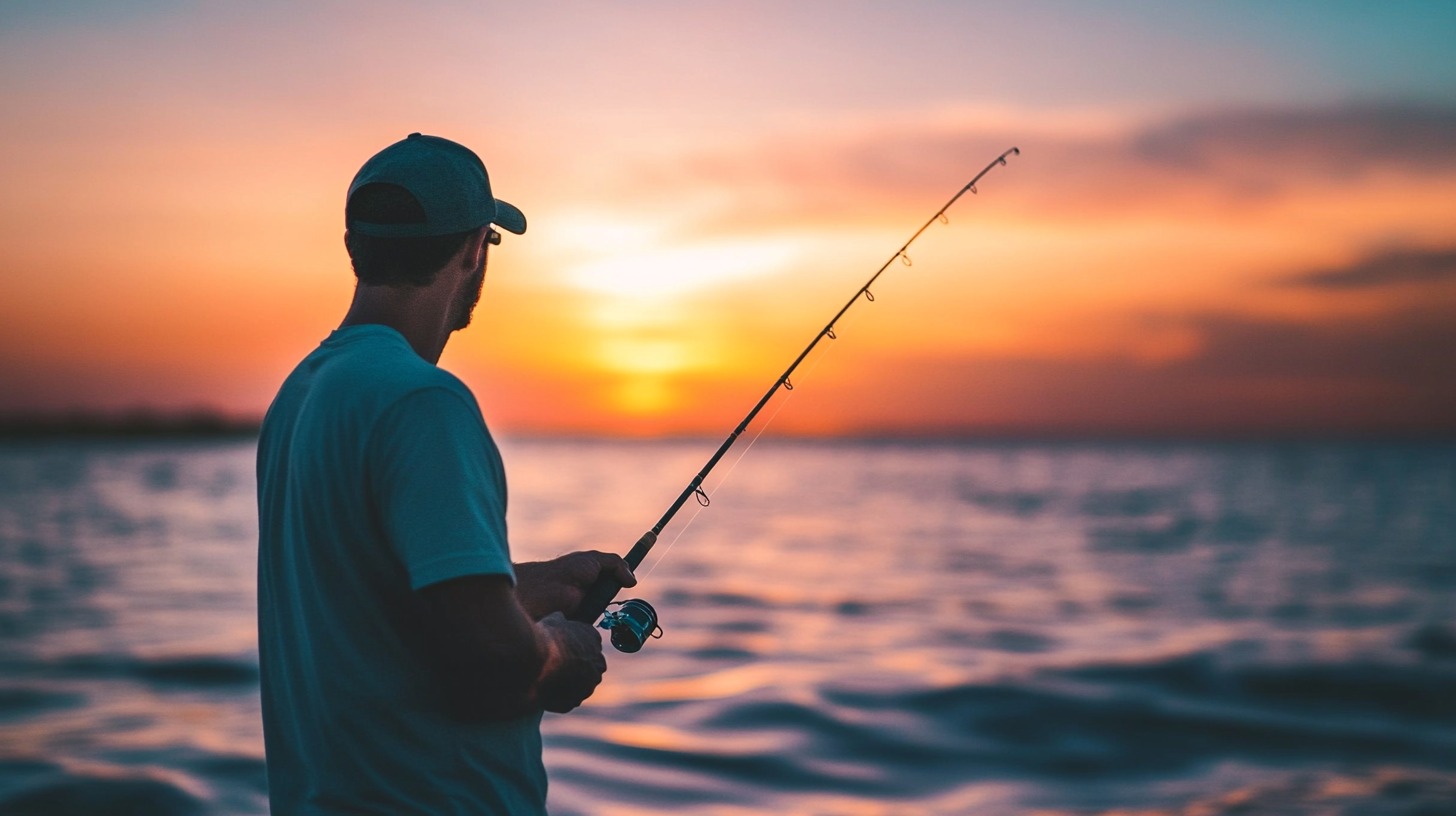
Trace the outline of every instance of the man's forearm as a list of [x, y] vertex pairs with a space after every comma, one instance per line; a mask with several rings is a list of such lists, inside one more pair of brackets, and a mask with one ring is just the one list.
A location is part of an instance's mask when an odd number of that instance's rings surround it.
[[501, 577], [466, 577], [426, 588], [422, 592], [430, 616], [431, 648], [451, 710], [464, 719], [504, 719], [523, 715], [537, 709], [535, 689], [552, 655], [551, 634], [529, 618], [516, 600], [507, 582]]

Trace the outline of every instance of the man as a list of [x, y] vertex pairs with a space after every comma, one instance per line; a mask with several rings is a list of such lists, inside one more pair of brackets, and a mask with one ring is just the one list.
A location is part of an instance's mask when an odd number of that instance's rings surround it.
[[259, 632], [264, 730], [271, 804], [274, 814], [396, 813], [544, 813], [546, 784], [539, 731], [541, 711], [568, 712], [592, 693], [606, 668], [598, 630], [565, 618], [600, 577], [636, 583], [618, 556], [585, 551], [538, 564], [511, 564], [506, 534], [506, 491], [502, 462], [470, 390], [436, 364], [450, 335], [468, 325], [481, 291], [489, 250], [506, 231], [521, 235], [527, 226], [522, 211], [493, 197], [485, 167], [473, 151], [443, 138], [413, 134], [370, 158], [348, 188], [345, 241], [359, 282], [343, 323], [285, 380], [264, 421], [259, 446]]

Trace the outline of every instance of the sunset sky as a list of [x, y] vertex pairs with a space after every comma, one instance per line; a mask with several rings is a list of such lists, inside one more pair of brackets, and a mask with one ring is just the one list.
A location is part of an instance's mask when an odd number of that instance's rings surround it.
[[441, 362], [471, 385], [491, 426], [510, 433], [725, 433], [849, 296], [926, 218], [988, 161], [1015, 144], [1023, 154], [992, 173], [911, 249], [912, 266], [895, 265], [806, 365], [773, 428], [788, 433], [1148, 432], [1453, 432], [1456, 415], [1456, 2], [1156, 2], [751, 2], [10, 2], [0, 17], [0, 412], [211, 408], [242, 418], [261, 416], [281, 379], [342, 317], [354, 283], [342, 245], [344, 190], [360, 163], [413, 130], [455, 138], [481, 153], [498, 194], [526, 211], [531, 228], [495, 249], [475, 325], [454, 337]]

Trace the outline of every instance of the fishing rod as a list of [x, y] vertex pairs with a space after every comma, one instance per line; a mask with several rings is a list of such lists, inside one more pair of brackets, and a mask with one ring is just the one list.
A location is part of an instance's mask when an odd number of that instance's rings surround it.
[[[652, 528], [643, 534], [623, 558], [634, 571], [655, 544], [661, 532], [690, 498], [696, 498], [701, 507], [709, 506], [709, 497], [702, 487], [703, 481], [772, 398], [779, 390], [792, 391], [794, 387], [790, 377], [823, 338], [836, 339], [835, 324], [862, 297], [869, 302], [875, 299], [870, 287], [897, 259], [908, 265], [910, 261], [907, 251], [911, 244], [937, 220], [947, 223], [946, 211], [967, 192], [977, 193], [976, 184], [995, 167], [1007, 165], [1007, 156], [1019, 155], [1019, 149], [1013, 146], [992, 161], [959, 190], [906, 241], [855, 293], [814, 337], [740, 422]], [[659, 637], [661, 633], [655, 609], [640, 598], [615, 603], [614, 598], [622, 587], [614, 578], [603, 575], [585, 594], [572, 619], [589, 624], [601, 617], [600, 627], [611, 631], [612, 646], [623, 652], [638, 652], [648, 637]], [[608, 613], [607, 606], [620, 605]]]

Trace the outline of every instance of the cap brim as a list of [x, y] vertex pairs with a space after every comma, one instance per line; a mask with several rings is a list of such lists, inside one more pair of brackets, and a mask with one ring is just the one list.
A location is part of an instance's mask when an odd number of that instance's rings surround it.
[[492, 223], [515, 234], [523, 234], [526, 230], [527, 225], [525, 216], [519, 208], [499, 199], [495, 199], [496, 212]]

